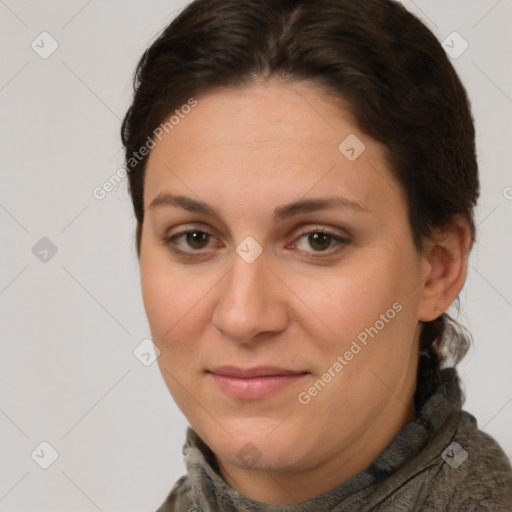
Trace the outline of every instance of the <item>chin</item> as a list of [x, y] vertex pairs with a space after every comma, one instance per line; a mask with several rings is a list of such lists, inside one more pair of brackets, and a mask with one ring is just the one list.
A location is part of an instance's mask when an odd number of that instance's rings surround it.
[[269, 418], [251, 418], [241, 419], [233, 419], [231, 425], [227, 422], [221, 423], [227, 430], [219, 429], [218, 424], [213, 430], [207, 430], [208, 434], [204, 438], [199, 430], [195, 430], [205, 440], [217, 457], [228, 462], [233, 465], [244, 469], [277, 471], [295, 467], [304, 456], [301, 451], [305, 449], [304, 436], [300, 434], [301, 430], [292, 423], [286, 425]]

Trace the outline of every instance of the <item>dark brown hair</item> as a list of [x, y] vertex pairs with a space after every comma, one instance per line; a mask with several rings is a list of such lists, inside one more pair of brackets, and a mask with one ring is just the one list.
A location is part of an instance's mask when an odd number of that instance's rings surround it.
[[[290, 81], [308, 81], [321, 86], [326, 93], [347, 101], [361, 130], [385, 146], [390, 166], [407, 199], [412, 237], [417, 250], [422, 252], [424, 240], [432, 236], [434, 228], [443, 226], [457, 215], [463, 216], [471, 228], [473, 242], [475, 237], [473, 210], [479, 195], [478, 171], [475, 153], [474, 127], [466, 92], [440, 43], [424, 24], [397, 2], [389, 0], [196, 0], [187, 6], [163, 31], [145, 52], [139, 62], [134, 77], [134, 97], [121, 128], [132, 200], [137, 221], [137, 248], [139, 253], [141, 228], [144, 219], [143, 196], [144, 174], [147, 157], [133, 156], [154, 137], [154, 130], [173, 112], [192, 98], [222, 86], [240, 87], [257, 79], [277, 77]], [[457, 364], [469, 347], [469, 333], [445, 313], [437, 319], [423, 324], [420, 339], [420, 366], [425, 364], [437, 371], [448, 358]]]

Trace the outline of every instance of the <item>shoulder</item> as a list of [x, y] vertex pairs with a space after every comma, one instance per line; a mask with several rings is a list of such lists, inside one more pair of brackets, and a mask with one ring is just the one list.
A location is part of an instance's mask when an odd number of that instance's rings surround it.
[[179, 478], [170, 492], [165, 501], [156, 512], [194, 512], [191, 488], [188, 476], [185, 475]]
[[445, 490], [446, 494], [443, 498], [449, 503], [448, 510], [481, 511], [512, 511], [512, 471], [509, 459], [497, 442], [488, 434], [478, 429], [476, 419], [470, 414], [461, 410], [459, 425], [453, 437], [441, 453], [441, 458], [435, 479], [438, 484], [434, 488]]

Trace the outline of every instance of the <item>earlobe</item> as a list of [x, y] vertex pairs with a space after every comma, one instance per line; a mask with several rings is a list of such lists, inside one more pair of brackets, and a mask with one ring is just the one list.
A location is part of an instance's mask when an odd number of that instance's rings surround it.
[[464, 284], [467, 271], [467, 260], [472, 237], [471, 230], [466, 220], [460, 217], [455, 217], [452, 222], [437, 230], [434, 234], [433, 240], [428, 243], [422, 259], [426, 270], [422, 278], [421, 294], [418, 306], [418, 320], [425, 322], [434, 320], [447, 310], [458, 295]]

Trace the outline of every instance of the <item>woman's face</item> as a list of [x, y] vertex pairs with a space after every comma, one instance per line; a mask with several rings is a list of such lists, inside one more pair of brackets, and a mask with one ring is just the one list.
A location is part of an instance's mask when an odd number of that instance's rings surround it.
[[295, 473], [331, 467], [354, 474], [368, 465], [412, 415], [416, 373], [419, 307], [424, 263], [413, 247], [405, 200], [386, 163], [382, 147], [359, 130], [349, 113], [328, 100], [317, 87], [303, 83], [289, 85], [272, 80], [243, 89], [219, 90], [197, 98], [197, 104], [152, 148], [147, 166], [144, 191], [145, 217], [142, 231], [140, 260], [143, 297], [154, 343], [161, 351], [158, 362], [168, 388], [189, 422], [215, 453], [225, 471]]

